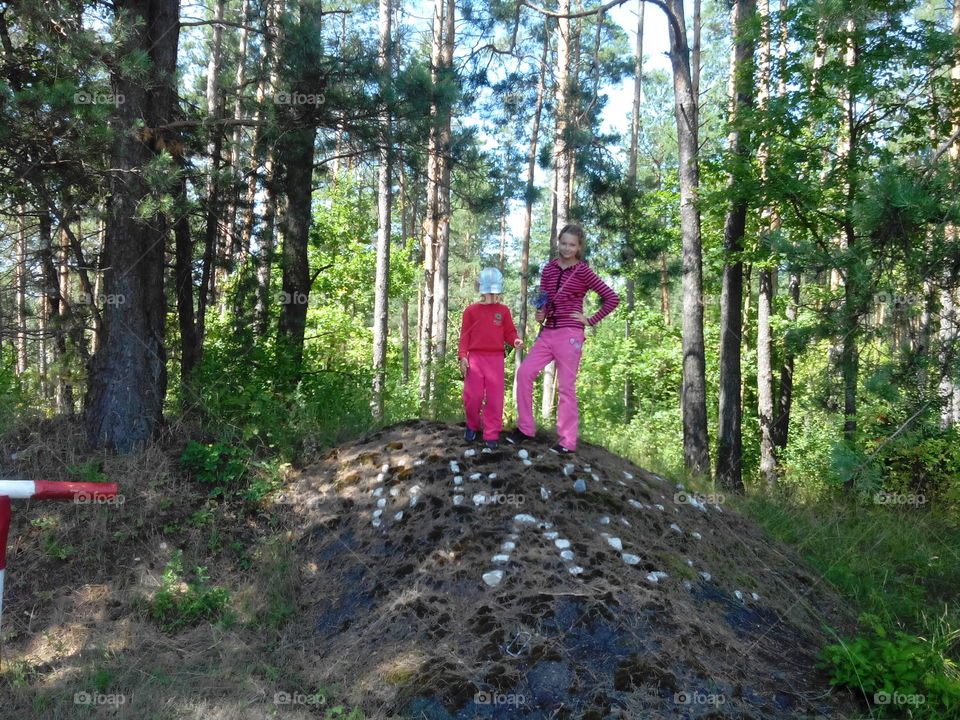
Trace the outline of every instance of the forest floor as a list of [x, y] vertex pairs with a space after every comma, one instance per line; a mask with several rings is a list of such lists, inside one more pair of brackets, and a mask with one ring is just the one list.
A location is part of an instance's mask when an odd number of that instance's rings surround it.
[[462, 427], [420, 420], [405, 422], [338, 447], [300, 469], [287, 469], [282, 487], [254, 504], [187, 479], [177, 463], [190, 428], [174, 427], [145, 451], [125, 456], [84, 454], [78, 426], [59, 419], [0, 439], [2, 477], [74, 481], [81, 470], [121, 484], [122, 502], [98, 506], [48, 501], [16, 502], [10, 541], [3, 626], [0, 720], [52, 720], [97, 717], [142, 719], [353, 718], [466, 719], [851, 718], [859, 716], [849, 695], [832, 691], [815, 655], [832, 638], [825, 626], [848, 636], [854, 623], [842, 600], [791, 550], [771, 539], [720, 496], [699, 495], [587, 442], [568, 458], [550, 453], [546, 434], [521, 449], [504, 444], [492, 453], [462, 441]]

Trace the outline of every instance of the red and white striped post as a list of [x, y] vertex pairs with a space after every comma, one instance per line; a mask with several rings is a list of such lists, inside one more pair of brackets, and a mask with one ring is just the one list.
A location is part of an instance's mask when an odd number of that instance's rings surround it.
[[117, 496], [117, 485], [112, 483], [63, 482], [42, 481], [0, 480], [0, 628], [2, 628], [3, 593], [7, 543], [11, 512], [11, 499], [48, 499], [71, 500], [82, 502], [95, 503], [109, 500]]

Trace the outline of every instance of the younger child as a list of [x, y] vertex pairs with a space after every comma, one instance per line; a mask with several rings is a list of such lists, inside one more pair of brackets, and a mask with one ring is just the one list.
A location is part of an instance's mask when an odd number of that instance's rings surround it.
[[469, 442], [475, 441], [482, 426], [484, 440], [488, 448], [495, 449], [501, 431], [504, 399], [504, 345], [509, 344], [521, 349], [524, 343], [518, 336], [509, 308], [500, 302], [503, 286], [503, 276], [497, 268], [489, 267], [482, 270], [479, 277], [480, 302], [469, 305], [463, 314], [458, 354], [461, 373], [464, 377], [463, 399], [467, 426], [464, 438]]

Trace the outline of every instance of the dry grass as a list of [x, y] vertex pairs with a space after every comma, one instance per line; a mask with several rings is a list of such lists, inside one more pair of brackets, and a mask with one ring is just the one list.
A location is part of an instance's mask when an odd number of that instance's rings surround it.
[[[266, 504], [258, 509], [239, 502], [211, 503], [208, 489], [184, 477], [176, 462], [188, 438], [200, 439], [194, 428], [182, 424], [167, 427], [159, 439], [139, 452], [122, 455], [88, 450], [78, 423], [61, 417], [0, 437], [0, 477], [62, 481], [98, 478], [117, 483], [124, 502], [105, 506], [51, 501], [16, 501], [11, 529], [2, 635], [3, 665], [0, 674], [0, 717], [4, 720], [69, 720], [98, 717], [156, 720], [261, 720], [266, 717], [323, 718], [325, 711], [309, 698], [320, 688], [310, 687], [291, 668], [308, 666], [309, 661], [278, 642], [280, 628], [296, 607], [297, 568], [282, 506]], [[194, 568], [205, 568], [206, 586], [226, 588], [230, 594], [227, 620], [199, 623], [174, 634], [162, 632], [149, 612], [152, 598], [161, 586], [163, 570], [180, 550], [186, 581], [195, 581]]]

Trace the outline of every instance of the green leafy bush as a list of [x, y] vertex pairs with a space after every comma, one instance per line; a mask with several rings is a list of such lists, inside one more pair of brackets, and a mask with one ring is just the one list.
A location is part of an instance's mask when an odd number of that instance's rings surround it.
[[150, 616], [159, 622], [161, 629], [167, 632], [175, 632], [184, 627], [204, 621], [229, 620], [230, 616], [227, 606], [229, 599], [229, 593], [225, 588], [207, 587], [203, 584], [207, 581], [205, 568], [199, 567], [195, 568], [196, 583], [187, 583], [183, 581], [184, 572], [182, 551], [177, 550], [167, 564], [162, 574], [161, 588], [152, 599], [150, 610]]
[[888, 631], [878, 617], [865, 614], [859, 619], [868, 625], [868, 632], [827, 646], [821, 653], [821, 665], [832, 672], [831, 683], [848, 687], [860, 692], [875, 712], [902, 717], [905, 711], [912, 718], [945, 718], [949, 712], [960, 710], [960, 680], [955, 663], [949, 657], [950, 646], [957, 640], [958, 631], [943, 633], [929, 640], [896, 630]]

